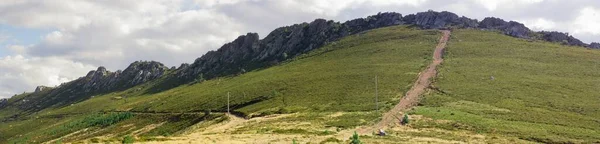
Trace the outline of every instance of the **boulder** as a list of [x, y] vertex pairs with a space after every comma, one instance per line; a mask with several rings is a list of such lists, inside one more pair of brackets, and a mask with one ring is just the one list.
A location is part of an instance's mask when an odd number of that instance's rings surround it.
[[530, 36], [531, 30], [522, 24], [514, 21], [507, 22], [501, 19], [493, 17], [486, 17], [485, 19], [480, 22], [478, 27], [483, 29], [498, 30], [502, 31], [505, 34], [513, 37], [522, 38], [530, 38]]
[[2, 108], [8, 104], [8, 100], [3, 98], [4, 99], [0, 99], [0, 108]]
[[600, 43], [594, 42], [590, 43], [591, 44], [587, 47], [594, 49], [600, 49]]
[[577, 39], [567, 33], [558, 32], [554, 31], [540, 31], [542, 32], [537, 32], [542, 35], [542, 39], [546, 41], [553, 42], [558, 42], [565, 45], [578, 46], [586, 46], [588, 45]]
[[509, 21], [506, 26], [504, 26], [501, 30], [507, 35], [519, 38], [529, 38], [530, 36], [531, 30], [524, 25], [524, 24], [513, 21]]

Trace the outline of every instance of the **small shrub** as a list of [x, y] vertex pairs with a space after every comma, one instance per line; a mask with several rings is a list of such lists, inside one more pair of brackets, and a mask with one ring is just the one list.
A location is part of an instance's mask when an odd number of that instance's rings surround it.
[[89, 140], [93, 143], [98, 143], [101, 141], [97, 138], [93, 138]]
[[350, 144], [362, 144], [362, 143], [359, 138], [358, 134], [355, 132], [354, 132], [353, 136], [350, 138], [351, 140]]
[[324, 140], [325, 141], [320, 142], [320, 144], [331, 143], [341, 143], [342, 141], [333, 137], [330, 137]]
[[409, 118], [407, 114], [406, 113], [402, 119], [401, 124], [404, 125], [408, 124], [409, 122]]
[[128, 135], [124, 137], [122, 141], [123, 144], [131, 144], [135, 142], [135, 140], [132, 136]]

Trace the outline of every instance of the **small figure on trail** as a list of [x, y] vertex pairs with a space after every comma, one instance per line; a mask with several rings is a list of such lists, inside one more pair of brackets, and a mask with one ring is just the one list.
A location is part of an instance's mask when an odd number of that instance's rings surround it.
[[379, 129], [378, 135], [381, 136], [386, 136], [386, 134], [384, 130], [383, 129]]

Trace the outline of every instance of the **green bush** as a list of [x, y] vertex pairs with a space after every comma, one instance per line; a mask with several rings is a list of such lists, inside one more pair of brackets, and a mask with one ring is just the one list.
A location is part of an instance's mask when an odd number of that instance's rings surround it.
[[128, 135], [124, 137], [122, 141], [123, 144], [131, 144], [135, 142], [135, 140], [132, 136]]
[[351, 140], [350, 144], [362, 144], [362, 143], [359, 138], [358, 134], [355, 132], [354, 133], [352, 137], [351, 136]]
[[334, 137], [330, 137], [324, 140], [325, 141], [320, 142], [320, 144], [331, 143], [342, 143], [342, 141], [338, 139], [337, 139]]
[[130, 118], [134, 115], [130, 112], [124, 112], [122, 113], [99, 114], [94, 114], [90, 115], [78, 120], [75, 120], [60, 126], [58, 126], [45, 133], [52, 136], [61, 136], [81, 129], [95, 126], [106, 127], [115, 124], [119, 122]]
[[404, 125], [408, 124], [409, 122], [409, 118], [407, 114], [406, 113], [402, 119], [401, 124]]

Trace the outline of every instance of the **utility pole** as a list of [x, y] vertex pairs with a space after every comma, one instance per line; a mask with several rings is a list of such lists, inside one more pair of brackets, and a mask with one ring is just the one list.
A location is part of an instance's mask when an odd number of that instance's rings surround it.
[[229, 103], [230, 97], [230, 92], [228, 92], [227, 95], [227, 112], [229, 115], [230, 111], [230, 101]]
[[378, 78], [376, 74], [375, 79], [375, 99], [376, 107], [376, 111], [379, 111], [378, 106], [379, 108], [378, 104], [379, 106], [378, 101], [378, 80], [377, 82]]

